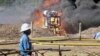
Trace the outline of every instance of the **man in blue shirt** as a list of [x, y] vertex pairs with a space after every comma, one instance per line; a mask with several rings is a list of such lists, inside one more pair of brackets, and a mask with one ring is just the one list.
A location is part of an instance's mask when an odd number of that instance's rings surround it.
[[19, 43], [20, 52], [21, 56], [31, 56], [31, 55], [32, 51], [31, 53], [32, 49], [32, 45], [28, 36], [30, 35], [31, 31], [29, 25], [30, 24], [24, 23], [21, 27], [21, 31], [23, 34], [20, 39], [20, 45]]

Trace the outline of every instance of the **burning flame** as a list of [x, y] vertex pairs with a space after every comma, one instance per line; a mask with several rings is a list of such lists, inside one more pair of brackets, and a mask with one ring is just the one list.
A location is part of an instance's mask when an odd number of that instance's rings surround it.
[[43, 15], [42, 11], [38, 9], [37, 10], [36, 9], [34, 13], [35, 15], [34, 26], [41, 28], [44, 26], [45, 17]]
[[60, 2], [60, 0], [44, 0], [43, 7], [45, 7], [46, 8], [56, 4]]
[[[33, 24], [35, 24], [33, 25], [40, 28], [44, 27], [45, 21], [45, 17], [43, 15], [43, 11], [42, 13], [41, 9], [36, 9], [34, 13], [35, 19]], [[43, 7], [45, 7], [46, 8], [56, 4], [60, 2], [60, 0], [44, 0], [43, 3]]]
[[[36, 9], [34, 13], [35, 18], [34, 22], [34, 26], [39, 28], [43, 28], [45, 24], [45, 16], [44, 18], [43, 13], [40, 9]], [[61, 23], [59, 30], [60, 28], [60, 30], [59, 34], [62, 35], [64, 35], [65, 32], [64, 27], [64, 23], [62, 22], [62, 18], [61, 21], [60, 19]], [[58, 17], [62, 15], [62, 12], [58, 12]]]
[[[45, 24], [45, 20], [46, 20], [43, 14], [43, 11], [40, 9], [36, 9], [34, 12], [35, 19], [33, 23], [35, 27], [42, 28], [43, 28]], [[47, 8], [60, 2], [60, 0], [44, 0], [43, 5], [43, 7]], [[61, 29], [60, 34], [60, 35], [64, 35], [65, 33], [64, 27], [64, 23], [61, 22], [60, 31]], [[58, 10], [58, 16], [62, 16], [62, 12], [61, 11], [59, 12]], [[61, 20], [62, 22], [62, 19]]]

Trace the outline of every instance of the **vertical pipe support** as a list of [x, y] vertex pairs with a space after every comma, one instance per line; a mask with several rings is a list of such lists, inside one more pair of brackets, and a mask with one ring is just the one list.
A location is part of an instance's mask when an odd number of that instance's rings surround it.
[[82, 23], [80, 21], [79, 26], [79, 40], [81, 40], [81, 33], [82, 27]]
[[33, 21], [31, 21], [31, 39], [33, 36]]

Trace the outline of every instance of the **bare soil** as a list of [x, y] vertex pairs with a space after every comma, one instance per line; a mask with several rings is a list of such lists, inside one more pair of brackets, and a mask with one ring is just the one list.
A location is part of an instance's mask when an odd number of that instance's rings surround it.
[[[98, 46], [61, 46], [61, 49], [65, 49], [63, 50], [67, 49], [71, 49], [68, 51], [64, 51], [62, 52], [62, 56], [100, 56], [100, 47]], [[20, 28], [20, 26], [16, 25], [2, 25], [1, 23], [0, 28], [0, 42], [2, 42], [4, 40], [12, 40], [19, 41], [20, 37], [20, 34], [22, 33], [19, 32]], [[82, 35], [85, 37], [93, 37], [93, 34], [99, 31], [100, 31], [100, 27], [92, 27], [94, 28], [90, 28], [86, 30], [82, 31]], [[0, 49], [17, 49], [18, 51], [19, 47], [18, 44], [13, 44], [15, 45], [0, 45]], [[48, 49], [49, 48], [58, 49], [58, 46], [54, 46], [46, 45], [45, 46], [41, 45], [34, 45], [34, 48], [37, 49], [45, 49], [43, 48]], [[46, 51], [48, 52], [44, 51], [38, 51], [41, 52], [46, 52], [45, 55], [46, 56], [59, 56], [59, 55], [58, 51]], [[34, 32], [34, 35], [37, 35], [40, 36], [47, 33], [46, 32], [46, 31], [40, 29], [36, 30], [33, 31], [39, 31], [40, 30], [40, 31], [40, 32]], [[8, 55], [11, 56], [18, 56], [18, 54], [13, 54], [15, 55]], [[40, 55], [42, 54], [38, 53], [39, 56], [42, 56]], [[45, 33], [42, 33], [41, 32], [41, 31], [44, 32]], [[41, 33], [41, 34], [42, 35], [38, 35], [40, 34]]]

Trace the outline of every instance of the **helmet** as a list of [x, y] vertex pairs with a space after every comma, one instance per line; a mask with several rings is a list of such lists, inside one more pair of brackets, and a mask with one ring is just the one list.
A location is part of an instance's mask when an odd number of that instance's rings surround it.
[[22, 24], [20, 32], [21, 32], [31, 29], [31, 28], [28, 23], [23, 23], [25, 24]]
[[42, 12], [44, 13], [42, 14], [47, 15], [48, 11], [49, 10], [46, 10]]
[[54, 13], [57, 12], [53, 10], [50, 12]]

